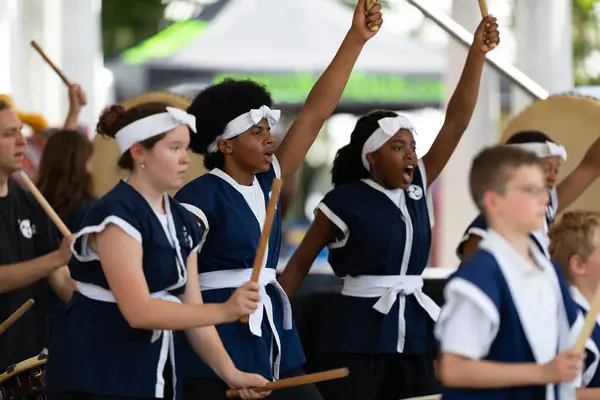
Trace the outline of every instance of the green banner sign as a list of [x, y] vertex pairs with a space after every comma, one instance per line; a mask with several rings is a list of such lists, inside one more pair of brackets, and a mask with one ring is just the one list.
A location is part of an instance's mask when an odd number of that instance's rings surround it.
[[[406, 76], [390, 74], [369, 74], [362, 72], [353, 72], [342, 97], [342, 101], [357, 103], [443, 103], [445, 87], [442, 77], [422, 76]], [[217, 83], [227, 78], [242, 79], [247, 78], [263, 84], [269, 89], [277, 103], [303, 103], [319, 76], [317, 73], [299, 72], [292, 74], [261, 74], [223, 73], [217, 74], [213, 79], [213, 83]]]

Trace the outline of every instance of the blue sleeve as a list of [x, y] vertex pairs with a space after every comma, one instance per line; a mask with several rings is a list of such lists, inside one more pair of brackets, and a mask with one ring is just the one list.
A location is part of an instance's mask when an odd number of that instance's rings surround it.
[[456, 250], [457, 256], [462, 259], [463, 249], [466, 242], [473, 236], [477, 236], [483, 238], [488, 227], [484, 217], [482, 214], [479, 214], [471, 223], [468, 227], [464, 233], [462, 238]]
[[479, 289], [495, 306], [498, 311], [500, 309], [501, 295], [501, 291], [499, 285], [504, 279], [495, 259], [489, 252], [479, 249], [473, 256], [463, 263], [460, 267], [449, 279], [447, 286], [453, 279], [462, 279], [467, 281]]
[[73, 245], [74, 255], [79, 261], [89, 261], [98, 257], [95, 254], [87, 245], [89, 235], [102, 232], [108, 225], [113, 224], [120, 228], [139, 243], [142, 244], [142, 234], [144, 228], [132, 205], [128, 205], [125, 198], [119, 199], [114, 196], [105, 197], [94, 204], [85, 215], [81, 224], [81, 228], [75, 236]]
[[206, 196], [215, 189], [202, 184], [200, 180], [207, 177], [200, 177], [190, 182], [183, 187], [175, 194], [174, 199], [177, 202], [193, 215], [194, 219], [201, 224], [203, 232], [215, 227], [218, 222], [217, 220], [211, 217], [210, 212], [207, 212], [205, 204], [211, 202], [210, 197]]
[[323, 213], [337, 228], [342, 234], [342, 238], [338, 238], [340, 241], [347, 240], [349, 233], [349, 228], [347, 224], [348, 217], [345, 207], [347, 201], [342, 200], [346, 197], [342, 192], [345, 192], [346, 186], [342, 186], [332, 190], [326, 194], [322, 201], [318, 204], [317, 209]]

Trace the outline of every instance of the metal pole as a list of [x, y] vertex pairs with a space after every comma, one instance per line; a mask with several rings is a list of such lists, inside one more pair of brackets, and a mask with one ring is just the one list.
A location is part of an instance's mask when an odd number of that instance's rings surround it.
[[[534, 81], [513, 65], [506, 62], [500, 59], [497, 54], [492, 51], [486, 54], [486, 61], [500, 73], [508, 78], [513, 83], [537, 100], [543, 100], [549, 96], [549, 92]], [[406, 0], [411, 4], [422, 12], [428, 18], [434, 22], [448, 33], [454, 39], [468, 47], [472, 44], [473, 35], [446, 14], [433, 11], [418, 2], [420, 0]]]

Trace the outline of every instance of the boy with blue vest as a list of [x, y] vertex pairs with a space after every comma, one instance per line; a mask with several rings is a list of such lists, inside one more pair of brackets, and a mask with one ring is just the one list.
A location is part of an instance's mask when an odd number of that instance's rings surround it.
[[532, 153], [510, 146], [496, 146], [484, 150], [474, 160], [470, 174], [470, 188], [473, 199], [489, 223], [488, 233], [476, 253], [466, 261], [450, 279], [445, 289], [445, 304], [436, 325], [435, 334], [440, 343], [440, 377], [445, 388], [443, 395], [444, 400], [467, 399], [556, 400], [575, 399], [575, 383], [582, 369], [583, 353], [571, 350], [584, 320], [570, 296], [568, 287], [561, 272], [538, 248], [529, 237], [529, 233], [540, 228], [544, 222], [548, 194], [545, 187], [544, 174], [538, 158]]

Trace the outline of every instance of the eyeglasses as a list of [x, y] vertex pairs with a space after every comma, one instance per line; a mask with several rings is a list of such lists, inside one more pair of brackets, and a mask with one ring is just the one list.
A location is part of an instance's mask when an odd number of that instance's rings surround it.
[[542, 196], [548, 196], [548, 189], [542, 186], [526, 185], [520, 186], [511, 186], [505, 187], [507, 186], [496, 187], [492, 189], [500, 194], [504, 194], [511, 190], [515, 190], [522, 193], [535, 198]]

